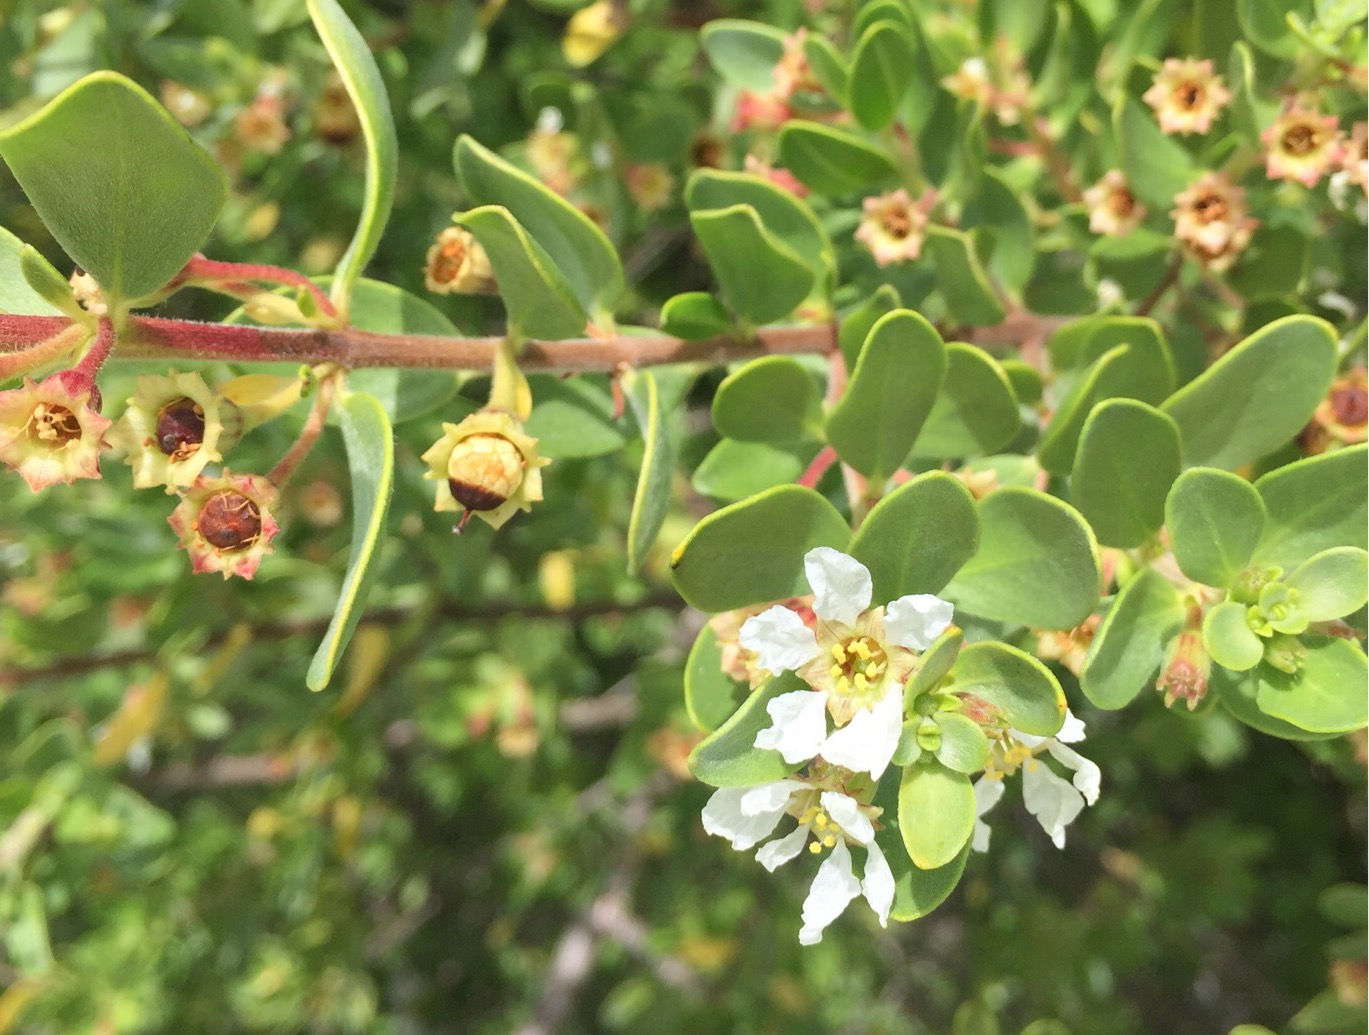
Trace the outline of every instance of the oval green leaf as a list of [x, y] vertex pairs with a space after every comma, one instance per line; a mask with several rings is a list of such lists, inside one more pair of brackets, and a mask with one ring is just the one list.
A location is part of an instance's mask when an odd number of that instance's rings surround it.
[[1123, 586], [1104, 615], [1086, 656], [1080, 675], [1080, 688], [1092, 703], [1103, 709], [1119, 709], [1130, 703], [1143, 688], [1152, 683], [1163, 661], [1166, 645], [1183, 628], [1185, 617], [1183, 597], [1177, 587], [1154, 569], [1144, 568]]
[[788, 764], [777, 750], [755, 748], [756, 733], [773, 726], [773, 721], [766, 709], [769, 702], [782, 694], [807, 689], [807, 684], [792, 673], [783, 673], [768, 681], [748, 697], [732, 717], [693, 749], [688, 760], [690, 771], [700, 782], [716, 788], [748, 786], [783, 779], [799, 769], [804, 763]]
[[847, 100], [850, 110], [864, 128], [874, 131], [882, 130], [892, 122], [912, 79], [913, 71], [913, 42], [906, 28], [892, 21], [878, 21], [868, 27], [859, 38], [852, 57], [847, 89]]
[[871, 510], [851, 541], [850, 555], [865, 565], [873, 577], [873, 601], [883, 604], [909, 594], [938, 593], [977, 550], [979, 543], [979, 524], [973, 497], [959, 479], [940, 471], [922, 474], [888, 494]]
[[941, 741], [936, 753], [937, 760], [952, 771], [970, 775], [983, 770], [990, 758], [990, 743], [981, 725], [964, 715], [953, 711], [937, 713], [934, 717], [940, 733]]
[[970, 236], [963, 232], [940, 226], [928, 226], [926, 242], [935, 269], [937, 286], [944, 298], [951, 317], [957, 321], [973, 325], [989, 325], [1001, 322], [1005, 317], [1006, 311], [974, 249]]
[[817, 385], [812, 376], [797, 360], [788, 356], [767, 356], [748, 362], [728, 376], [719, 387], [712, 402], [712, 418], [714, 426], [721, 435], [742, 441], [780, 443], [791, 442], [805, 436], [813, 437], [820, 433], [820, 404]]
[[1187, 150], [1172, 137], [1163, 133], [1149, 108], [1132, 97], [1122, 95], [1113, 113], [1113, 125], [1123, 170], [1132, 191], [1154, 209], [1166, 211], [1172, 206], [1175, 195], [1183, 191], [1196, 176], [1193, 161]]
[[880, 819], [881, 828], [876, 832], [876, 842], [889, 865], [895, 881], [895, 895], [890, 918], [902, 922], [912, 921], [928, 914], [946, 899], [957, 885], [963, 873], [971, 848], [969, 843], [946, 865], [933, 869], [920, 869], [912, 864], [901, 831], [897, 805], [898, 781], [886, 778], [881, 783], [874, 802], [883, 809]]
[[1331, 620], [1350, 614], [1364, 606], [1369, 597], [1369, 553], [1357, 547], [1337, 547], [1318, 553], [1290, 573], [1285, 580], [1287, 585], [1298, 592], [1297, 610], [1302, 616], [1311, 622]]
[[815, 282], [813, 271], [795, 250], [763, 226], [755, 209], [748, 205], [736, 205], [725, 209], [691, 212], [690, 219], [727, 304], [738, 316], [754, 325], [769, 323], [789, 314], [809, 295]]
[[527, 433], [538, 439], [538, 450], [541, 455], [554, 458], [580, 458], [604, 455], [621, 449], [629, 437], [621, 421], [613, 419], [613, 404], [606, 377], [599, 375], [582, 375], [565, 379], [551, 375], [534, 375], [528, 378], [534, 401], [533, 410], [524, 427]]
[[703, 495], [726, 501], [740, 500], [779, 485], [796, 482], [820, 448], [813, 441], [803, 441], [782, 445], [774, 445], [723, 439], [710, 450], [694, 473], [692, 481], [695, 490]]
[[686, 710], [692, 722], [702, 731], [711, 732], [723, 724], [738, 708], [747, 697], [749, 690], [746, 685], [728, 676], [722, 669], [723, 659], [716, 632], [711, 623], [705, 623], [698, 634], [687, 658], [684, 673], [684, 698]]
[[67, 298], [71, 299], [71, 290], [65, 279], [35, 251], [4, 228], [0, 226], [0, 313], [23, 315], [61, 315], [65, 310], [59, 308], [31, 285], [25, 274], [23, 256], [28, 252], [35, 257], [29, 261], [37, 268], [40, 263], [51, 271], [51, 278], [62, 287]]
[[849, 195], [896, 176], [898, 171], [888, 157], [855, 134], [816, 123], [802, 120], [792, 120], [785, 123], [780, 132], [779, 141], [780, 162], [808, 187], [820, 193], [835, 196]]
[[1255, 486], [1234, 474], [1211, 468], [1198, 468], [1184, 472], [1174, 483], [1165, 504], [1165, 518], [1176, 560], [1183, 573], [1193, 580], [1213, 587], [1227, 587], [1248, 565], [1265, 526], [1265, 510]]
[[1125, 548], [1139, 547], [1164, 524], [1166, 495], [1180, 471], [1180, 445], [1178, 428], [1168, 416], [1144, 402], [1130, 399], [1110, 399], [1095, 408], [1084, 424], [1071, 478], [1072, 499], [1103, 545]]
[[686, 340], [701, 340], [725, 334], [732, 328], [732, 320], [726, 308], [712, 295], [706, 292], [687, 292], [670, 297], [661, 309], [661, 331]]
[[783, 54], [786, 35], [782, 30], [757, 22], [735, 19], [719, 19], [708, 23], [700, 30], [699, 41], [712, 66], [724, 79], [744, 89], [755, 91], [768, 91], [774, 87], [773, 69]]
[[1203, 624], [1203, 643], [1214, 661], [1224, 668], [1238, 672], [1249, 670], [1262, 660], [1265, 642], [1251, 629], [1247, 619], [1248, 606], [1229, 599], [1216, 605], [1205, 616]]
[[970, 345], [952, 342], [946, 345], [947, 368], [945, 376], [933, 407], [916, 439], [912, 450], [915, 455], [940, 459], [988, 455], [1007, 445], [1019, 433], [1021, 422], [1017, 398], [1007, 374], [999, 363], [982, 350]]
[[1355, 643], [1345, 640], [1305, 641], [1307, 653], [1297, 674], [1290, 675], [1265, 664], [1254, 670], [1255, 698], [1258, 707], [1266, 715], [1312, 733], [1347, 733], [1364, 727], [1369, 719], [1369, 697], [1364, 692], [1369, 673], [1364, 651]]
[[1315, 554], [1338, 545], [1365, 547], [1369, 516], [1365, 502], [1369, 497], [1369, 447], [1359, 445], [1304, 459], [1265, 474], [1254, 484], [1266, 508], [1267, 517], [1264, 535], [1256, 550], [1254, 561], [1262, 565], [1278, 565], [1288, 570]]
[[975, 795], [969, 778], [963, 774], [954, 772], [934, 761], [912, 765], [905, 769], [900, 783], [897, 815], [899, 827], [907, 854], [918, 869], [930, 870], [945, 866], [953, 861], [970, 840], [976, 816]]
[[1065, 718], [1066, 702], [1063, 691], [1055, 677], [1039, 660], [1014, 647], [996, 641], [980, 641], [963, 647], [952, 668], [951, 692], [972, 694], [997, 707], [1013, 728], [1032, 735], [1051, 736], [1060, 730]]

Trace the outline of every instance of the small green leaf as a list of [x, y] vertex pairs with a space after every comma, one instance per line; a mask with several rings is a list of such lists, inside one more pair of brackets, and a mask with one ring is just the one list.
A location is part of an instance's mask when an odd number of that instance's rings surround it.
[[1255, 563], [1290, 569], [1314, 554], [1339, 545], [1366, 547], [1366, 502], [1369, 492], [1366, 476], [1368, 446], [1358, 445], [1304, 459], [1265, 474], [1255, 484], [1267, 511], [1266, 531], [1255, 552]]
[[803, 558], [809, 550], [822, 545], [845, 551], [851, 532], [842, 516], [823, 496], [806, 487], [785, 485], [724, 508], [703, 519], [675, 551], [672, 561], [674, 586], [687, 603], [710, 614], [760, 602], [783, 599], [812, 592], [804, 577]]
[[807, 685], [792, 673], [783, 673], [768, 681], [748, 697], [730, 719], [695, 747], [689, 757], [689, 770], [700, 782], [716, 788], [739, 787], [765, 783], [785, 778], [803, 766], [786, 762], [777, 750], [755, 748], [756, 733], [773, 726], [773, 721], [766, 709], [768, 702], [785, 693], [808, 689]]
[[693, 482], [695, 490], [703, 495], [726, 501], [740, 500], [779, 485], [796, 482], [818, 450], [817, 444], [810, 441], [801, 441], [780, 446], [723, 439], [711, 449], [694, 473]]
[[1108, 366], [1099, 384], [1099, 391], [1095, 398], [1116, 397], [1134, 398], [1157, 406], [1174, 391], [1176, 380], [1174, 359], [1163, 330], [1157, 322], [1150, 318], [1109, 316], [1090, 322], [1080, 347], [1079, 364], [1084, 365], [1102, 357], [1119, 345], [1128, 346], [1120, 360]]
[[1113, 113], [1113, 125], [1121, 158], [1121, 164], [1131, 190], [1148, 205], [1158, 210], [1169, 211], [1176, 195], [1184, 190], [1197, 175], [1192, 159], [1186, 149], [1172, 137], [1163, 133], [1149, 108], [1134, 98], [1122, 95]]
[[156, 291], [168, 282], [198, 250], [215, 223], [227, 196], [227, 181], [215, 162], [158, 103], [133, 82], [113, 72], [97, 72], [80, 80], [34, 114], [0, 133], [0, 153], [45, 225], [70, 257], [97, 280], [109, 300], [130, 301]]
[[1297, 674], [1292, 676], [1264, 663], [1254, 670], [1256, 704], [1263, 713], [1312, 733], [1347, 733], [1364, 727], [1369, 720], [1369, 697], [1364, 692], [1369, 673], [1364, 651], [1355, 643], [1340, 639], [1304, 640], [1307, 653]]
[[327, 686], [340, 656], [350, 639], [362, 614], [374, 571], [372, 563], [384, 527], [393, 487], [394, 447], [392, 430], [384, 408], [374, 397], [358, 392], [345, 396], [334, 408], [346, 450], [353, 490], [353, 530], [348, 567], [328, 629], [309, 666], [306, 682], [310, 690], [319, 691]]
[[899, 308], [900, 302], [898, 292], [890, 285], [882, 285], [844, 316], [839, 324], [838, 341], [847, 369], [852, 370], [857, 364], [860, 352], [874, 325], [885, 315]]
[[908, 594], [938, 593], [978, 548], [979, 526], [973, 497], [959, 480], [945, 472], [933, 471], [917, 476], [885, 497], [871, 510], [851, 541], [849, 553], [871, 571], [875, 603], [886, 603]]
[[661, 330], [665, 333], [687, 340], [702, 340], [727, 333], [732, 328], [732, 320], [726, 308], [712, 295], [706, 292], [687, 292], [670, 297], [663, 306], [661, 314]]
[[1055, 410], [1042, 433], [1037, 449], [1037, 455], [1042, 467], [1054, 474], [1062, 476], [1071, 473], [1076, 458], [1079, 440], [1085, 424], [1095, 405], [1105, 397], [1101, 387], [1110, 368], [1124, 363], [1130, 346], [1118, 345], [1090, 364], [1077, 378]]
[[748, 205], [736, 205], [725, 209], [691, 212], [690, 220], [729, 307], [743, 319], [754, 325], [769, 323], [789, 314], [808, 296], [814, 285], [814, 273], [796, 251], [763, 226], [755, 209]]
[[1333, 382], [1337, 359], [1336, 337], [1329, 323], [1312, 317], [1296, 315], [1274, 321], [1245, 339], [1204, 372], [1165, 401], [1161, 408], [1178, 423], [1186, 466], [1204, 465], [1232, 470], [1258, 459], [1289, 440], [1306, 425]]
[[1098, 707], [1111, 710], [1127, 706], [1142, 689], [1153, 681], [1162, 662], [1167, 644], [1183, 628], [1185, 617], [1183, 597], [1176, 586], [1153, 569], [1143, 568], [1123, 586], [1104, 615], [1089, 649], [1080, 674], [1080, 685], [1086, 697]]
[[71, 291], [65, 279], [36, 252], [4, 228], [0, 226], [0, 313], [23, 315], [59, 315], [63, 312], [30, 284], [23, 268], [23, 256], [29, 252], [35, 257], [29, 261], [36, 266], [40, 263], [51, 271], [51, 276], [62, 287], [67, 298], [71, 299]]
[[970, 839], [976, 816], [975, 794], [968, 776], [950, 770], [936, 762], [914, 764], [904, 770], [900, 785], [897, 816], [905, 848], [914, 865], [923, 870], [937, 869], [953, 861]]
[[700, 44], [713, 67], [724, 79], [746, 90], [764, 92], [774, 88], [773, 70], [783, 54], [786, 35], [782, 30], [757, 22], [732, 19], [718, 19], [704, 25], [699, 34]]
[[398, 165], [398, 144], [387, 91], [369, 46], [336, 0], [308, 0], [309, 15], [342, 80], [360, 121], [366, 147], [366, 182], [362, 212], [354, 236], [336, 269], [332, 290], [334, 304], [344, 310], [353, 284], [373, 255], [383, 234], [393, 205]]
[[827, 415], [826, 436], [843, 460], [875, 482], [882, 483], [903, 463], [934, 404], [946, 370], [946, 352], [939, 335], [923, 317], [908, 310], [898, 310], [879, 319], [870, 332], [843, 396]]
[[996, 641], [980, 641], [963, 647], [952, 668], [951, 692], [972, 694], [997, 707], [1012, 727], [1032, 735], [1051, 736], [1060, 730], [1065, 718], [1066, 702], [1061, 686], [1047, 667], [1035, 658], [1016, 648]]
[[962, 232], [939, 226], [928, 226], [926, 242], [936, 274], [937, 287], [943, 296], [953, 320], [974, 325], [989, 325], [1001, 322], [1005, 317], [1006, 311], [976, 254], [970, 237]]
[[1258, 493], [1252, 485], [1235, 475], [1209, 467], [1188, 470], [1175, 481], [1165, 505], [1165, 515], [1176, 559], [1182, 572], [1193, 580], [1210, 586], [1226, 587], [1246, 568], [1263, 531], [1265, 512]]
[[906, 2], [902, 0], [869, 0], [861, 6], [854, 19], [852, 37], [858, 39], [873, 25], [881, 21], [892, 21], [911, 29], [913, 24]]
[[713, 425], [721, 435], [743, 441], [779, 443], [791, 442], [807, 435], [812, 438], [820, 425], [820, 405], [817, 386], [813, 378], [796, 359], [786, 356], [767, 356], [750, 361], [728, 376], [717, 389], [712, 405]]
[[853, 54], [847, 90], [848, 106], [862, 127], [873, 131], [882, 130], [892, 122], [912, 79], [913, 71], [913, 42], [905, 28], [901, 24], [890, 21], [878, 21], [866, 28], [858, 40]]
[[980, 725], [965, 715], [955, 712], [942, 712], [934, 715], [941, 737], [941, 743], [935, 754], [939, 762], [952, 771], [967, 774], [974, 774], [984, 769], [990, 757], [990, 745], [987, 737]]
[[1073, 500], [1103, 545], [1125, 548], [1139, 547], [1164, 524], [1166, 495], [1180, 471], [1180, 446], [1178, 428], [1169, 417], [1148, 404], [1133, 399], [1110, 399], [1095, 407], [1084, 424], [1071, 478]]
[[1010, 443], [1022, 427], [1018, 401], [1008, 376], [1001, 365], [981, 349], [966, 344], [953, 342], [946, 345], [947, 370], [935, 403], [915, 441], [912, 452], [917, 456], [937, 458], [964, 457], [990, 454]]
[[1325, 621], [1343, 617], [1364, 606], [1369, 597], [1369, 553], [1357, 547], [1337, 547], [1319, 553], [1310, 558], [1288, 575], [1285, 580], [1288, 587], [1298, 592], [1297, 610], [1309, 622]]
[[564, 278], [581, 307], [605, 330], [613, 327], [613, 309], [625, 289], [624, 273], [616, 250], [594, 222], [558, 194], [464, 134], [458, 138], [453, 151], [454, 165], [463, 185], [476, 204], [503, 206], [544, 250]]
[[654, 543], [668, 514], [672, 498], [673, 450], [654, 374], [649, 370], [640, 370], [623, 377], [625, 393], [643, 433], [644, 451], [628, 527], [627, 560], [630, 574], [639, 571], [648, 552]]
[[541, 455], [556, 458], [580, 458], [604, 455], [621, 449], [629, 438], [622, 423], [613, 418], [613, 404], [606, 376], [584, 375], [566, 379], [551, 375], [533, 375], [528, 378], [534, 401], [533, 411], [524, 426], [528, 434], [538, 439], [538, 450]]
[[701, 730], [711, 732], [723, 724], [738, 708], [748, 695], [749, 687], [726, 674], [722, 669], [723, 659], [717, 635], [711, 623], [704, 623], [690, 651], [684, 670], [684, 696], [685, 706], [691, 720]]
[[1265, 643], [1251, 628], [1247, 619], [1248, 606], [1228, 599], [1216, 605], [1206, 615], [1203, 624], [1203, 642], [1213, 660], [1220, 666], [1237, 672], [1251, 669], [1261, 661]]
[[1090, 615], [1099, 600], [1101, 572], [1092, 531], [1071, 506], [1029, 488], [1005, 487], [990, 494], [977, 504], [981, 527], [980, 548], [974, 557], [963, 567], [942, 594], [969, 613], [988, 619], [1044, 629], [1072, 629]]
[[1295, 12], [1302, 16], [1304, 21], [1311, 15], [1311, 5], [1303, 0], [1237, 0], [1235, 7], [1236, 19], [1243, 33], [1254, 45], [1267, 53], [1277, 57], [1291, 60], [1299, 56], [1304, 46], [1303, 42], [1290, 32], [1287, 19], [1290, 13]]
[[1227, 278], [1228, 285], [1249, 302], [1281, 298], [1301, 289], [1310, 258], [1310, 244], [1307, 234], [1295, 227], [1261, 225], [1256, 229]]
[[854, 134], [817, 123], [800, 120], [789, 120], [781, 129], [779, 139], [780, 162], [807, 186], [818, 193], [836, 196], [854, 194], [897, 175], [896, 167], [883, 153]]
[[587, 317], [567, 282], [545, 251], [513, 217], [506, 208], [487, 206], [454, 216], [456, 222], [470, 230], [485, 248], [507, 310], [510, 336], [517, 339], [530, 337], [552, 339], [573, 337], [584, 333]]
[[814, 78], [831, 97], [839, 103], [844, 104], [849, 82], [849, 67], [839, 51], [825, 36], [811, 33], [805, 37], [803, 46], [805, 59]]
[[950, 672], [958, 657], [964, 640], [963, 630], [951, 624], [932, 645], [917, 658], [914, 669], [905, 683], [905, 700], [909, 705], [918, 696], [937, 687]]
[[928, 914], [947, 898], [959, 882], [971, 850], [969, 843], [946, 865], [933, 869], [920, 869], [912, 864], [902, 836], [897, 804], [898, 784], [892, 778], [881, 781], [874, 803], [883, 809], [880, 819], [881, 827], [876, 833], [876, 842], [889, 865], [895, 881], [895, 895], [890, 918], [902, 922], [912, 921]]
[[979, 193], [966, 207], [960, 223], [963, 229], [984, 227], [992, 234], [993, 250], [987, 261], [988, 268], [996, 280], [1011, 290], [1018, 291], [1031, 279], [1036, 259], [1035, 235], [1032, 222], [1018, 193], [998, 170], [989, 168], [984, 170]]

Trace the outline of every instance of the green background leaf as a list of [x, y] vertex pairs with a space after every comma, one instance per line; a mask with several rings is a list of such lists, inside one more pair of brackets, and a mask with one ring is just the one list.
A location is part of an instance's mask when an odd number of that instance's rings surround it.
[[883, 604], [908, 594], [938, 593], [975, 552], [979, 542], [979, 527], [973, 497], [959, 480], [945, 472], [928, 472], [907, 482], [881, 500], [866, 517], [852, 539], [849, 553], [872, 572], [874, 604]]
[[638, 571], [667, 517], [672, 499], [673, 451], [655, 376], [650, 370], [641, 370], [624, 378], [624, 388], [643, 435], [644, 451], [628, 527], [627, 555], [629, 572]]
[[791, 442], [807, 434], [811, 437], [818, 431], [820, 416], [818, 388], [811, 374], [794, 358], [786, 356], [769, 356], [752, 360], [733, 372], [719, 386], [712, 403], [712, 420], [720, 435], [743, 441], [780, 443]]
[[809, 295], [814, 283], [813, 272], [796, 251], [763, 226], [754, 208], [747, 205], [737, 205], [724, 209], [691, 212], [690, 220], [719, 284], [723, 298], [734, 312], [753, 325], [769, 323], [789, 314]]

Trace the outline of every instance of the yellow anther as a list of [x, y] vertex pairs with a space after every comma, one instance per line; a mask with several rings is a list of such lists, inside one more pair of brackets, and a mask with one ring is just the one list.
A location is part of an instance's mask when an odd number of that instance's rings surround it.
[[830, 673], [835, 680], [841, 678], [843, 670], [842, 666], [838, 664], [834, 664], [831, 668]]
[[844, 664], [848, 659], [842, 643], [832, 645], [831, 652], [833, 656], [839, 664]]
[[822, 850], [822, 845], [817, 842], [813, 842], [808, 845], [808, 849], [810, 853], [815, 855], [820, 853]]
[[854, 677], [854, 683], [857, 690], [863, 692], [869, 688], [869, 681], [864, 673], [856, 673]]
[[835, 834], [829, 834], [822, 838], [822, 845], [827, 848], [831, 848], [835, 846], [837, 840]]
[[825, 813], [818, 812], [812, 821], [812, 825], [820, 829], [825, 827], [829, 824], [829, 820]]
[[862, 638], [850, 642], [851, 649], [863, 660], [869, 660], [871, 656], [871, 652], [867, 641]]

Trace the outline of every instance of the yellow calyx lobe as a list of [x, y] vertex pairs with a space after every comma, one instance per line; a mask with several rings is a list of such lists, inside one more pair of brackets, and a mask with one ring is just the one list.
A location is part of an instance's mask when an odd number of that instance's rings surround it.
[[453, 451], [448, 463], [448, 484], [453, 497], [469, 510], [480, 511], [492, 510], [504, 503], [514, 494], [523, 479], [526, 462], [516, 446], [502, 435], [478, 434], [462, 440]]

